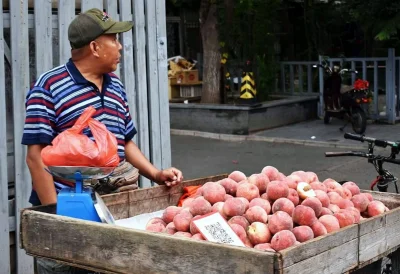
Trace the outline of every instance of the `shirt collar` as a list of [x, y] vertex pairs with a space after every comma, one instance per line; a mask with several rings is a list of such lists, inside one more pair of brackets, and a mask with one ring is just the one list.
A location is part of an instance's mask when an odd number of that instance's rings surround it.
[[[71, 77], [75, 83], [80, 84], [86, 84], [90, 83], [87, 79], [83, 77], [83, 76], [77, 68], [73, 62], [70, 58], [66, 65], [66, 67]], [[103, 77], [104, 83], [103, 81], [103, 86], [107, 85], [111, 82], [111, 78], [109, 74], [104, 74]]]

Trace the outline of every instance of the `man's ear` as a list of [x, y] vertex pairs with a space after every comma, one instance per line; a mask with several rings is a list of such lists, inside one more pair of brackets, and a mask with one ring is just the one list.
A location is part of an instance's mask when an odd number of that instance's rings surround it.
[[91, 43], [90, 41], [89, 47], [92, 53], [95, 57], [99, 57], [100, 56], [98, 51], [100, 47], [98, 43], [96, 41], [92, 41]]

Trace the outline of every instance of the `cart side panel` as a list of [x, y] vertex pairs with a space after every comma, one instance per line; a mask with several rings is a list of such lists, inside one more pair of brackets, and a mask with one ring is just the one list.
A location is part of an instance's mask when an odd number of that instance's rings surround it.
[[74, 219], [27, 209], [22, 212], [22, 239], [21, 244], [28, 254], [49, 258], [91, 268], [117, 273], [182, 273], [187, 272], [198, 273], [275, 273], [273, 269], [276, 253], [263, 252], [251, 249], [175, 237], [160, 233], [153, 233]]
[[[321, 268], [337, 269], [342, 271], [354, 268], [358, 263], [358, 225], [353, 225], [341, 229], [338, 231], [324, 235], [290, 248], [280, 251], [282, 263], [282, 265], [276, 265], [275, 269], [284, 269], [283, 273], [306, 273], [323, 273], [318, 270]], [[305, 272], [295, 272], [298, 271], [307, 271]], [[325, 273], [332, 273], [330, 272], [322, 272]]]

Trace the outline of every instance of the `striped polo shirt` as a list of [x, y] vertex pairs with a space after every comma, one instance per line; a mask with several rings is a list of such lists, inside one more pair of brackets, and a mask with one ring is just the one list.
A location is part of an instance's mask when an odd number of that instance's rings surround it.
[[[118, 143], [118, 152], [121, 162], [125, 157], [125, 143], [133, 138], [137, 132], [130, 115], [129, 108], [124, 87], [119, 78], [113, 73], [105, 74], [103, 78], [103, 84], [101, 94], [95, 84], [85, 79], [71, 60], [66, 64], [55, 68], [41, 75], [31, 88], [27, 95], [26, 102], [26, 118], [22, 140], [22, 144], [26, 145], [39, 144], [51, 144], [52, 140], [59, 134], [65, 130], [73, 126], [76, 121], [81, 114], [88, 106], [92, 106], [97, 110], [93, 117], [104, 124], [110, 132], [116, 136]], [[94, 139], [88, 127], [82, 132], [94, 141]]]

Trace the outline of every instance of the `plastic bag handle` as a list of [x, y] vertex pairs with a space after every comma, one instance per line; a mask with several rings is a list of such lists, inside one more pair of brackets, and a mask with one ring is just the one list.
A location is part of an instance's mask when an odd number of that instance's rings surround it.
[[93, 106], [90, 106], [85, 109], [75, 123], [71, 128], [71, 131], [78, 133], [81, 133], [87, 126], [88, 128], [88, 124], [92, 116], [95, 114], [96, 110]]

